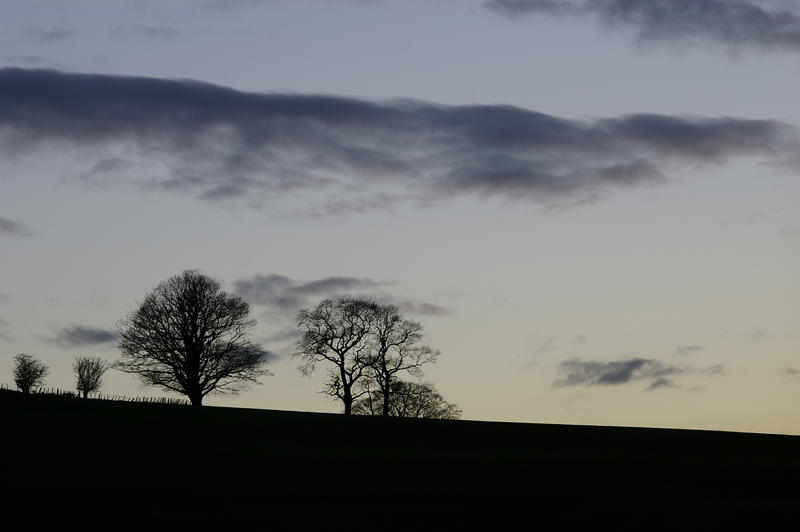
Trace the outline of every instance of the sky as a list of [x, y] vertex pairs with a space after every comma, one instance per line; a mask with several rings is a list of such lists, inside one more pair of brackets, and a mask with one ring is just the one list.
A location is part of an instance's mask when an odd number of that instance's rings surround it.
[[[425, 327], [424, 342], [443, 354], [425, 373], [446, 399], [459, 405], [465, 419], [552, 423], [664, 427], [800, 434], [800, 329], [797, 325], [800, 253], [800, 108], [795, 104], [800, 75], [800, 6], [789, 0], [597, 0], [5, 0], [0, 6], [0, 383], [12, 384], [13, 355], [28, 351], [50, 366], [49, 386], [73, 389], [71, 363], [78, 354], [118, 359], [113, 328], [156, 283], [196, 267], [248, 301], [258, 324], [252, 338], [273, 354], [270, 376], [236, 396], [208, 396], [205, 404], [334, 413], [342, 407], [321, 394], [324, 374], [302, 377], [292, 356], [296, 313], [329, 297], [358, 294], [394, 304]], [[111, 371], [102, 391], [131, 396], [163, 396], [129, 375]]]

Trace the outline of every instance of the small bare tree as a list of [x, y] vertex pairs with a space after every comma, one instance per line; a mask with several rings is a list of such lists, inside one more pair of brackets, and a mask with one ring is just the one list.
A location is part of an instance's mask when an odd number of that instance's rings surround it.
[[345, 415], [351, 415], [353, 401], [369, 391], [358, 387], [357, 383], [368, 375], [370, 360], [368, 336], [372, 331], [377, 304], [370, 300], [344, 297], [334, 301], [329, 299], [323, 300], [315, 309], [302, 309], [298, 315], [298, 323], [302, 336], [293, 355], [301, 360], [300, 370], [303, 375], [310, 376], [315, 370], [318, 363], [329, 363], [328, 376], [323, 393], [343, 401]]
[[89, 393], [99, 390], [102, 384], [102, 377], [109, 368], [111, 366], [106, 362], [98, 357], [77, 356], [73, 365], [73, 372], [76, 378], [76, 387], [79, 393], [83, 394], [83, 398], [87, 398]]
[[[388, 416], [395, 417], [425, 418], [438, 419], [459, 419], [462, 412], [457, 405], [446, 401], [431, 383], [417, 383], [397, 380], [392, 383], [391, 389], [392, 399]], [[379, 416], [383, 415], [383, 395], [379, 390], [375, 390], [354, 403], [353, 414]]]
[[187, 395], [193, 406], [202, 406], [202, 400], [209, 392], [236, 393], [247, 383], [256, 383], [259, 376], [272, 374], [262, 366], [270, 359], [270, 354], [248, 340], [248, 333], [257, 323], [250, 315], [249, 305], [241, 297], [224, 293], [217, 282], [194, 270], [187, 270], [160, 283], [143, 299], [137, 309], [118, 325], [117, 330], [122, 358], [115, 365], [116, 369], [139, 376], [145, 383]]
[[49, 368], [43, 363], [34, 358], [32, 355], [25, 353], [15, 355], [14, 359], [15, 365], [13, 371], [14, 380], [16, 385], [20, 391], [25, 394], [30, 394], [32, 388], [36, 386], [40, 386], [44, 384], [44, 378], [49, 372]]
[[370, 375], [370, 384], [375, 383], [382, 398], [381, 415], [389, 416], [391, 400], [394, 393], [394, 385], [404, 372], [419, 378], [423, 375], [421, 367], [426, 364], [435, 362], [440, 353], [420, 343], [422, 336], [423, 326], [417, 321], [403, 318], [395, 305], [378, 305], [373, 315], [373, 325], [370, 337], [370, 353], [369, 357]]

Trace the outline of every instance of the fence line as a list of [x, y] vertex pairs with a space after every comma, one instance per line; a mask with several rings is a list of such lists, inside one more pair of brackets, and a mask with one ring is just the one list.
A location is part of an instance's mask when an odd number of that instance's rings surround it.
[[[98, 392], [88, 393], [88, 398], [93, 399], [112, 401], [129, 402], [155, 404], [180, 405], [188, 405], [191, 403], [186, 399], [175, 398], [167, 397], [154, 397], [138, 396], [130, 397], [122, 395], [106, 394]], [[47, 386], [43, 386], [31, 390], [31, 393], [41, 395], [54, 395], [62, 397], [82, 398], [78, 392]], [[12, 390], [11, 386], [6, 383], [0, 383], [0, 390]]]

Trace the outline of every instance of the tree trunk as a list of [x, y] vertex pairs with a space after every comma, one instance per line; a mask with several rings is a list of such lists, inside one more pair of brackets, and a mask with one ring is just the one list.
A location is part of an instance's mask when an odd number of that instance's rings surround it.
[[86, 399], [88, 398], [88, 392], [89, 391], [85, 390], [83, 392], [83, 398]]
[[382, 416], [387, 417], [389, 416], [390, 400], [390, 396], [389, 389], [387, 386], [387, 390], [383, 390]]
[[353, 399], [350, 387], [346, 386], [344, 390], [343, 398], [342, 398], [344, 405], [344, 415], [352, 415], [352, 409]]
[[196, 393], [190, 393], [192, 394], [188, 394], [189, 399], [193, 407], [202, 407], [202, 401], [203, 397], [202, 394]]

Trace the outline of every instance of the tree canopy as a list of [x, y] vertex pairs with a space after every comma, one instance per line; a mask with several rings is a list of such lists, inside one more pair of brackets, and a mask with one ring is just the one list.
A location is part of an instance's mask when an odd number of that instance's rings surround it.
[[109, 368], [109, 364], [98, 357], [77, 356], [73, 364], [73, 373], [76, 379], [76, 389], [82, 394], [84, 398], [87, 398], [89, 393], [99, 390], [102, 384], [102, 377]]
[[249, 305], [241, 297], [225, 293], [217, 282], [195, 270], [187, 270], [160, 283], [146, 295], [133, 312], [118, 324], [117, 331], [122, 358], [114, 366], [121, 371], [137, 375], [147, 384], [187, 395], [193, 405], [201, 406], [204, 397], [211, 392], [224, 393], [236, 393], [249, 383], [257, 383], [260, 376], [271, 374], [263, 367], [271, 357], [269, 353], [248, 339], [248, 334], [257, 322], [250, 316]]
[[[443, 419], [459, 419], [462, 412], [457, 405], [446, 401], [432, 383], [419, 383], [397, 380], [391, 384], [392, 399], [388, 413], [389, 416], [398, 417]], [[383, 395], [376, 390], [355, 402], [353, 409], [353, 414], [378, 416], [383, 415]]]
[[294, 355], [301, 359], [300, 372], [310, 376], [319, 364], [326, 364], [327, 378], [323, 392], [342, 401], [345, 415], [351, 414], [354, 401], [377, 392], [381, 398], [381, 415], [388, 416], [393, 392], [392, 386], [403, 373], [418, 377], [422, 376], [422, 365], [436, 362], [439, 352], [421, 344], [423, 327], [419, 322], [404, 318], [396, 306], [380, 304], [371, 299], [344, 297], [334, 300], [326, 299], [312, 309], [302, 309], [298, 315], [298, 325], [302, 335]]
[[19, 353], [14, 358], [14, 363], [13, 375], [16, 386], [25, 394], [29, 394], [33, 387], [44, 385], [44, 378], [49, 372], [49, 367], [28, 353]]

